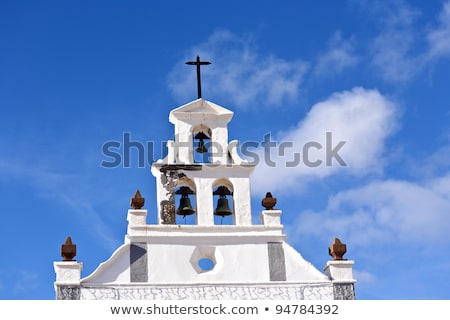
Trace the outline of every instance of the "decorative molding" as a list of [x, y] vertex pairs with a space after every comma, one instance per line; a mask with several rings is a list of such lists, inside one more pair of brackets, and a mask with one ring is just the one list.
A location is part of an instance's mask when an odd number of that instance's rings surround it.
[[81, 287], [81, 299], [92, 300], [165, 300], [221, 300], [225, 299], [232, 300], [332, 300], [335, 295], [333, 284], [298, 284], [279, 286], [273, 285], [269, 286], [259, 285], [224, 285], [178, 286], [168, 287], [170, 286], [132, 287]]
[[73, 286], [57, 285], [56, 288], [56, 299], [59, 300], [80, 300], [80, 286]]
[[334, 300], [355, 300], [354, 285], [355, 284], [335, 283], [333, 285]]

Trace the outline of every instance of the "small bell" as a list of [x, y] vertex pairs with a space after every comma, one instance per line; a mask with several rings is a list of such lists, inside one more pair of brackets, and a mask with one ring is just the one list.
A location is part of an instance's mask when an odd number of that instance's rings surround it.
[[205, 145], [204, 141], [205, 139], [209, 139], [210, 138], [203, 133], [204, 132], [200, 132], [196, 134], [194, 138], [197, 139], [199, 139], [198, 147], [196, 148], [196, 152], [200, 153], [204, 153], [208, 152], [208, 150]]
[[203, 139], [200, 139], [198, 146], [196, 149], [196, 152], [200, 153], [204, 153], [208, 152], [208, 150], [205, 146], [204, 141]]

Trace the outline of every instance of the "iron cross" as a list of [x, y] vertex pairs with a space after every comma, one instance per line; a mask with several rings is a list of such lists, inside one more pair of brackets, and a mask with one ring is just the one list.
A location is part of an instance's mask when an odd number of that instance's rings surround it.
[[198, 95], [199, 100], [202, 96], [201, 89], [201, 85], [200, 66], [203, 65], [208, 65], [212, 63], [210, 62], [204, 61], [200, 61], [200, 57], [198, 56], [197, 55], [196, 61], [192, 61], [186, 62], [186, 64], [191, 65], [196, 65], [197, 73]]

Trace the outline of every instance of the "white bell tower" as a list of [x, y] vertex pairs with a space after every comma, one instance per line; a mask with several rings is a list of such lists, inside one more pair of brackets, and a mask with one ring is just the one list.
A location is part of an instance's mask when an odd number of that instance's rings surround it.
[[235, 141], [228, 142], [228, 132], [227, 125], [233, 116], [232, 112], [216, 104], [202, 99], [198, 99], [190, 103], [170, 111], [169, 119], [175, 128], [175, 140], [167, 142], [168, 154], [166, 158], [157, 162], [152, 165], [152, 172], [157, 181], [158, 224], [174, 224], [177, 210], [175, 200], [177, 189], [187, 187], [195, 201], [191, 201], [196, 217], [196, 224], [200, 226], [209, 226], [214, 225], [214, 208], [213, 195], [222, 192], [229, 203], [230, 213], [234, 225], [240, 226], [252, 224], [250, 200], [250, 175], [254, 167], [239, 157], [236, 148], [239, 142]]

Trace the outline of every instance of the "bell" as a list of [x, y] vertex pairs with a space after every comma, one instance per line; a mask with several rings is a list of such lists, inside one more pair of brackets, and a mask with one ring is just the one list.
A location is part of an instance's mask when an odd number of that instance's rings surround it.
[[218, 200], [216, 209], [214, 213], [214, 215], [220, 216], [225, 217], [223, 216], [228, 216], [233, 214], [232, 210], [229, 208], [228, 201], [228, 200], [223, 194]]
[[207, 148], [205, 147], [204, 140], [202, 139], [200, 139], [198, 146], [196, 149], [196, 152], [200, 153], [204, 153], [208, 152]]
[[182, 215], [184, 216], [193, 214], [196, 211], [192, 208], [190, 200], [191, 199], [187, 196], [189, 195], [182, 195], [182, 198], [181, 196], [179, 207], [176, 212], [178, 215]]
[[205, 134], [202, 132], [200, 132], [196, 134], [194, 138], [197, 139], [199, 139], [199, 143], [197, 149], [196, 147], [196, 152], [200, 153], [204, 153], [208, 152], [208, 150], [205, 145], [204, 140], [205, 139], [209, 139], [209, 137]]

